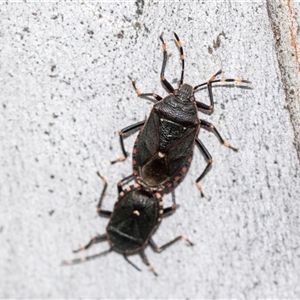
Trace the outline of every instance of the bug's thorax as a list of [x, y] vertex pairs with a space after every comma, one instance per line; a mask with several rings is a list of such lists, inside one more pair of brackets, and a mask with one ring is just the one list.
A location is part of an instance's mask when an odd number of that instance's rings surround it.
[[162, 100], [158, 102], [154, 105], [154, 112], [158, 114], [161, 117], [188, 127], [193, 127], [199, 125], [198, 111], [194, 96], [193, 89], [189, 84], [183, 84], [182, 87], [174, 91], [174, 94], [170, 94]]

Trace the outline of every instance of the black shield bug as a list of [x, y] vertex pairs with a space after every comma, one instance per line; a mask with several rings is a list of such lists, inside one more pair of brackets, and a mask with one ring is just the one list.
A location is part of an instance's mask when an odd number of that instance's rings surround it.
[[167, 208], [163, 208], [163, 202], [160, 193], [156, 192], [150, 192], [143, 189], [137, 183], [124, 189], [118, 183], [119, 196], [112, 212], [101, 209], [102, 203], [107, 186], [106, 180], [98, 173], [97, 173], [105, 184], [97, 207], [98, 215], [110, 218], [109, 222], [106, 228], [106, 233], [92, 238], [88, 244], [72, 252], [75, 253], [87, 249], [97, 242], [108, 241], [110, 245], [109, 249], [101, 253], [76, 259], [63, 261], [62, 265], [70, 265], [97, 258], [113, 251], [123, 254], [124, 258], [133, 266], [139, 270], [141, 270], [126, 257], [133, 254], [139, 253], [143, 261], [155, 275], [157, 275], [144, 252], [145, 247], [149, 244], [155, 252], [161, 252], [178, 240], [182, 239], [193, 245], [185, 236], [181, 235], [175, 238], [161, 247], [157, 246], [151, 237], [160, 223], [162, 217], [172, 214], [178, 206], [175, 203], [174, 194], [173, 197], [173, 205]]
[[[134, 80], [132, 80], [133, 87], [139, 97], [152, 97], [157, 101], [154, 105], [148, 119], [129, 126], [123, 129], [119, 132], [120, 140], [123, 156], [111, 163], [125, 160], [127, 156], [123, 140], [123, 136], [137, 129], [140, 129], [133, 148], [132, 154], [133, 172], [132, 176], [146, 189], [154, 191], [161, 191], [167, 188], [173, 188], [184, 176], [188, 170], [192, 159], [195, 143], [208, 163], [204, 170], [196, 180], [197, 186], [203, 195], [200, 182], [211, 168], [212, 157], [204, 145], [198, 137], [200, 128], [208, 130], [214, 133], [223, 145], [235, 151], [239, 150], [233, 147], [226, 141], [222, 137], [214, 125], [198, 117], [198, 112], [202, 111], [208, 114], [212, 114], [214, 107], [214, 102], [212, 90], [213, 84], [219, 82], [227, 82], [250, 83], [249, 81], [240, 79], [215, 79], [222, 73], [221, 69], [206, 82], [192, 87], [191, 85], [183, 83], [184, 73], [184, 56], [182, 44], [177, 34], [174, 31], [174, 34], [180, 54], [182, 69], [178, 89], [174, 89], [164, 76], [167, 59], [167, 48], [162, 36], [160, 36], [163, 50], [163, 60], [160, 78], [162, 83], [169, 93], [165, 98], [153, 93], [142, 93], [137, 88]], [[195, 100], [195, 92], [206, 86], [207, 86], [210, 101], [210, 105]]]

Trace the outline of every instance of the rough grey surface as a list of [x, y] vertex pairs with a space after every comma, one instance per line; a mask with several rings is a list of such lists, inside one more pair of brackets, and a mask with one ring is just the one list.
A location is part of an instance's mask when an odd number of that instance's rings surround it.
[[274, 34], [276, 52], [283, 85], [285, 93], [285, 96], [289, 111], [290, 111], [291, 121], [294, 127], [295, 137], [295, 145], [298, 155], [298, 159], [300, 159], [300, 117], [299, 119], [300, 111], [300, 55], [299, 51], [300, 39], [300, 13], [299, 15], [300, 10], [299, 1], [292, 2], [287, 0], [285, 4], [280, 0], [276, 0], [272, 1], [267, 1], [268, 5], [268, 11], [271, 22], [271, 26]]
[[[1, 199], [0, 222], [1, 257], [0, 262], [0, 298], [245, 298], [300, 298], [299, 163], [294, 145], [294, 135], [276, 56], [274, 39], [265, 1], [245, 2], [238, 1], [180, 2], [141, 1], [116, 3], [84, 1], [80, 3], [19, 3], [1, 4], [0, 49], [1, 114], [0, 121], [0, 195]], [[97, 233], [104, 233], [107, 220], [97, 217], [95, 206], [103, 185], [94, 173], [98, 170], [107, 177], [110, 185], [104, 205], [109, 210], [117, 197], [116, 182], [131, 171], [131, 160], [109, 167], [106, 162], [121, 155], [117, 133], [121, 128], [145, 118], [151, 109], [151, 102], [137, 98], [127, 76], [138, 78], [138, 86], [142, 91], [166, 94], [159, 81], [162, 53], [158, 36], [163, 31], [170, 55], [165, 76], [175, 85], [180, 75], [180, 62], [172, 31], [176, 31], [182, 40], [186, 56], [186, 71], [185, 82], [195, 85], [205, 81], [221, 67], [225, 70], [224, 77], [242, 77], [252, 81], [252, 89], [243, 89], [238, 86], [219, 86], [214, 89], [216, 104], [214, 115], [202, 117], [213, 123], [225, 138], [241, 148], [238, 154], [220, 145], [212, 134], [201, 131], [200, 136], [214, 158], [213, 169], [202, 182], [206, 198], [202, 200], [193, 182], [205, 166], [204, 160], [197, 151], [189, 173], [176, 191], [177, 201], [181, 207], [172, 217], [165, 219], [153, 238], [159, 245], [184, 232], [196, 245], [190, 248], [182, 241], [159, 255], [147, 248], [146, 253], [159, 274], [157, 278], [145, 267], [137, 255], [130, 259], [142, 268], [142, 273], [136, 271], [116, 252], [91, 262], [69, 267], [60, 266], [61, 260], [76, 257], [71, 250], [86, 242]], [[109, 245], [102, 243], [93, 247], [87, 254], [97, 253], [106, 249]], [[208, 103], [207, 93], [204, 89], [197, 94], [197, 99]], [[135, 136], [126, 139], [126, 147], [131, 149]]]

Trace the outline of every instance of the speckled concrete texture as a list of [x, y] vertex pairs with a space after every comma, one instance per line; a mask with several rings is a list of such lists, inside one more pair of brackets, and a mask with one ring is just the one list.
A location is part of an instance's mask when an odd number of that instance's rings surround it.
[[[300, 226], [299, 217], [300, 173], [297, 152], [297, 127], [291, 112], [279, 50], [291, 51], [288, 40], [273, 33], [277, 23], [272, 5], [265, 1], [137, 1], [117, 2], [99, 1], [63, 2], [1, 2], [0, 7], [0, 213], [0, 298], [191, 299], [228, 299], [281, 298], [296, 299], [300, 297]], [[162, 31], [170, 53], [165, 76], [176, 86], [180, 75], [180, 59], [172, 31], [177, 32], [183, 43], [186, 57], [185, 82], [194, 85], [204, 82], [222, 67], [226, 78], [240, 77], [252, 81], [251, 90], [235, 85], [216, 85], [213, 90], [216, 106], [212, 116], [201, 114], [202, 118], [214, 124], [224, 138], [241, 149], [238, 154], [221, 145], [213, 134], [201, 130], [199, 136], [214, 158], [213, 168], [202, 183], [206, 198], [201, 198], [194, 182], [207, 163], [197, 150], [189, 172], [176, 191], [177, 202], [181, 206], [174, 215], [164, 219], [153, 240], [160, 246], [179, 234], [185, 234], [196, 244], [193, 248], [180, 241], [160, 255], [146, 248], [146, 254], [160, 276], [154, 277], [136, 254], [130, 258], [143, 271], [139, 273], [116, 252], [93, 261], [73, 266], [60, 266], [62, 260], [98, 253], [109, 248], [107, 243], [96, 244], [86, 253], [74, 255], [72, 250], [88, 242], [91, 237], [104, 233], [107, 220], [97, 216], [96, 206], [103, 184], [96, 175], [97, 169], [108, 179], [109, 186], [103, 206], [111, 210], [117, 197], [116, 182], [131, 172], [131, 160], [110, 166], [106, 162], [121, 155], [118, 133], [120, 129], [147, 118], [153, 102], [137, 97], [128, 78], [135, 78], [141, 91], [167, 95], [158, 78], [163, 57], [159, 37]], [[197, 100], [210, 103], [205, 89], [196, 94]], [[135, 138], [136, 134], [125, 139], [125, 145], [130, 153]], [[276, 0], [277, 9], [286, 9], [286, 1]], [[299, 92], [299, 77], [293, 77], [294, 90]], [[295, 9], [294, 27], [299, 28], [299, 18]], [[165, 199], [166, 207], [171, 200], [168, 194]], [[278, 37], [284, 45], [278, 48]]]

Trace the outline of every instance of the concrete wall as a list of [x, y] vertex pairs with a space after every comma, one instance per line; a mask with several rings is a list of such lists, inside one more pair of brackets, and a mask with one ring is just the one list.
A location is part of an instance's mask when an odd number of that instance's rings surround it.
[[[0, 5], [0, 202], [0, 298], [187, 298], [286, 298], [300, 298], [299, 144], [299, 10], [298, 1], [191, 1], [171, 2], [138, 0], [121, 2], [97, 1], [65, 2], [9, 1]], [[110, 183], [104, 203], [105, 209], [111, 209], [117, 197], [116, 182], [131, 172], [131, 158], [124, 163], [110, 166], [106, 162], [121, 155], [117, 131], [147, 117], [153, 103], [136, 97], [128, 77], [137, 78], [140, 90], [167, 95], [159, 80], [162, 57], [159, 35], [163, 31], [169, 54], [166, 76], [175, 86], [180, 75], [180, 60], [172, 31], [177, 32], [183, 43], [186, 56], [185, 82], [194, 85], [204, 82], [220, 68], [224, 69], [223, 78], [241, 77], [252, 81], [252, 90], [236, 85], [214, 87], [215, 111], [211, 116], [200, 114], [201, 118], [213, 123], [225, 139], [241, 149], [236, 153], [220, 145], [214, 135], [202, 130], [199, 136], [214, 158], [213, 169], [202, 182], [206, 198], [201, 198], [194, 182], [205, 166], [204, 158], [196, 151], [189, 173], [176, 190], [177, 201], [181, 206], [174, 215], [164, 220], [153, 239], [160, 245], [184, 232], [195, 244], [194, 248], [180, 242], [159, 255], [147, 247], [146, 252], [160, 277], [154, 277], [137, 255], [129, 258], [143, 270], [137, 272], [116, 252], [94, 261], [66, 267], [60, 266], [62, 260], [78, 257], [70, 251], [88, 242], [91, 237], [105, 232], [107, 220], [98, 217], [95, 208], [103, 185], [95, 174], [98, 169]], [[98, 253], [108, 248], [108, 243], [100, 243], [81, 255]], [[197, 100], [209, 103], [206, 89], [197, 93]], [[135, 135], [126, 139], [126, 146], [129, 152], [134, 140]], [[167, 194], [165, 204], [171, 203]]]

